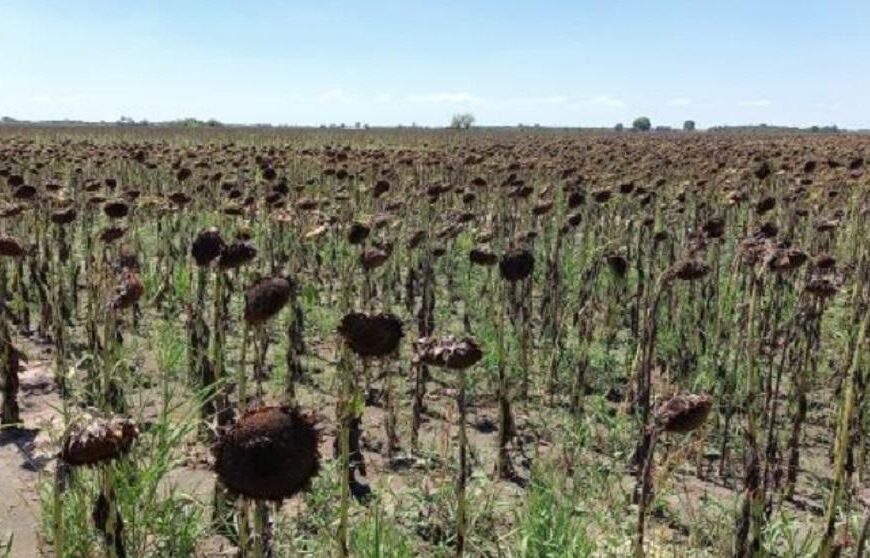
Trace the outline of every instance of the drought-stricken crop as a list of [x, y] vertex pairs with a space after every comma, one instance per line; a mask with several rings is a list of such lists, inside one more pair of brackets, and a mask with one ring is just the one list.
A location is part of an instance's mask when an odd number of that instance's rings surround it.
[[865, 169], [866, 139], [859, 135], [587, 134], [566, 132], [210, 130], [6, 127], [0, 136], [0, 450], [0, 483], [30, 492], [35, 508], [11, 503], [12, 525], [34, 521], [35, 530], [7, 529], [0, 509], [0, 546], [30, 544], [54, 556], [622, 556], [843, 556], [863, 553], [869, 530], [870, 345], [870, 181]]

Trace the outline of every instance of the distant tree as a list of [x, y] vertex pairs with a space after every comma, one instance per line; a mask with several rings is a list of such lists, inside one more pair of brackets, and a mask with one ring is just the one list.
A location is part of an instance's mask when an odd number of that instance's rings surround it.
[[[188, 117], [189, 118], [180, 119], [173, 122], [175, 125], [187, 128], [218, 127], [222, 127], [223, 123], [213, 118], [205, 121], [196, 118]], [[142, 125], [146, 125], [144, 120]]]
[[361, 129], [362, 125], [361, 122], [357, 121], [356, 121], [354, 125], [354, 128], [358, 130]]
[[120, 126], [143, 126], [141, 127], [149, 126], [149, 121], [146, 119], [137, 122], [136, 120], [130, 117], [126, 116], [121, 116], [116, 124]]
[[618, 123], [614, 126], [614, 130], [617, 132], [621, 132], [624, 130], [624, 126], [622, 122]]
[[696, 125], [695, 121], [691, 120], [686, 120], [683, 125], [683, 130], [687, 132], [692, 132], [696, 130]]
[[6, 124], [10, 124], [15, 123], [18, 121], [16, 119], [8, 116], [3, 116], [1, 120], [2, 120], [2, 123]]
[[459, 114], [454, 114], [451, 119], [450, 127], [456, 129], [470, 129], [476, 120], [473, 114], [469, 113], [461, 113]]
[[635, 131], [648, 131], [652, 128], [651, 122], [649, 118], [645, 116], [637, 117], [633, 122], [632, 127]]
[[835, 125], [828, 125], [824, 126], [814, 125], [807, 128], [807, 131], [814, 133], [839, 133], [840, 129]]

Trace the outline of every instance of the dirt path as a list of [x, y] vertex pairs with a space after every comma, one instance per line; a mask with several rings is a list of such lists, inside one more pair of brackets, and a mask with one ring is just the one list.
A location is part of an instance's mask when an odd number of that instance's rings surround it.
[[51, 456], [55, 453], [50, 438], [52, 432], [58, 432], [61, 422], [58, 412], [59, 398], [54, 386], [51, 370], [52, 363], [43, 359], [38, 350], [28, 352], [29, 359], [20, 373], [21, 388], [20, 405], [24, 428], [0, 432], [0, 550], [12, 536], [11, 558], [27, 558], [40, 556], [38, 531], [39, 527], [39, 475], [50, 474]]

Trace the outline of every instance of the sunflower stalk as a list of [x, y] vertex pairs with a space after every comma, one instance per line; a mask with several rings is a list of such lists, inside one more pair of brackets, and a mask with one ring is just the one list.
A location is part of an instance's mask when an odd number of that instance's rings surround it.
[[[818, 553], [818, 558], [830, 558], [835, 554], [834, 541], [836, 516], [845, 487], [846, 465], [849, 437], [855, 410], [855, 396], [854, 392], [856, 380], [860, 370], [867, 330], [870, 325], [870, 314], [866, 314], [862, 320], [854, 346], [851, 364], [845, 375], [845, 387], [842, 394], [834, 453], [833, 476], [833, 481], [825, 512], [824, 523], [824, 529]], [[856, 292], [859, 287], [856, 283]]]

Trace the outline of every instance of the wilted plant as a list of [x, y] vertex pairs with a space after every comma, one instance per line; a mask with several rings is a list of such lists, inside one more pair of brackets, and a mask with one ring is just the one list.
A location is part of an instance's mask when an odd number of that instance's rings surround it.
[[459, 428], [459, 470], [457, 478], [457, 538], [456, 547], [458, 556], [464, 556], [465, 550], [467, 524], [466, 515], [466, 489], [468, 473], [467, 451], [466, 416], [467, 405], [466, 394], [466, 370], [474, 365], [483, 357], [483, 352], [477, 342], [471, 338], [458, 339], [450, 335], [441, 339], [429, 338], [419, 339], [415, 344], [415, 358], [429, 365], [456, 370], [459, 376], [459, 388], [457, 392], [457, 404]]
[[139, 434], [138, 427], [131, 419], [120, 416], [83, 415], [71, 423], [63, 437], [57, 474], [55, 485], [56, 497], [55, 504], [54, 545], [57, 556], [63, 556], [64, 548], [63, 490], [67, 483], [68, 468], [94, 467], [100, 476], [100, 493], [94, 503], [92, 517], [97, 529], [102, 534], [106, 555], [115, 558], [124, 558], [127, 554], [123, 533], [124, 523], [116, 503], [113, 471], [111, 461], [120, 458], [129, 452]]
[[654, 451], [658, 436], [662, 433], [671, 433], [684, 434], [689, 433], [701, 427], [707, 419], [712, 407], [712, 398], [706, 394], [678, 394], [669, 398], [656, 409], [654, 422], [649, 426], [650, 434], [650, 443], [646, 457], [639, 474], [641, 487], [638, 505], [638, 517], [637, 532], [635, 544], [635, 557], [641, 558], [645, 555], [644, 546], [647, 507], [653, 489], [651, 476], [654, 459]]
[[[515, 479], [515, 473], [507, 447], [515, 432], [515, 424], [511, 406], [511, 388], [508, 381], [503, 332], [505, 314], [499, 301], [495, 302], [499, 306], [498, 321], [498, 349], [499, 371], [498, 384], [499, 418], [499, 450], [497, 466], [498, 475], [505, 479]], [[528, 280], [531, 276], [534, 269], [534, 258], [530, 251], [523, 249], [515, 249], [504, 253], [499, 262], [499, 269], [502, 279], [508, 283], [506, 302], [513, 310], [518, 307], [517, 283]], [[528, 365], [526, 337], [526, 329], [523, 325], [520, 329], [522, 364]], [[513, 319], [518, 319], [519, 315], [515, 312]]]
[[211, 265], [222, 253], [226, 245], [217, 228], [213, 227], [200, 232], [192, 242], [190, 252], [197, 267], [196, 274], [196, 290], [191, 319], [193, 326], [190, 334], [188, 375], [195, 385], [205, 389], [206, 397], [202, 404], [201, 417], [203, 424], [200, 431], [205, 440], [210, 437], [212, 431], [210, 427], [215, 415], [216, 380], [213, 365], [207, 354], [210, 343], [210, 334], [206, 321], [206, 301], [208, 277], [208, 271]]
[[[401, 321], [392, 314], [371, 314], [359, 312], [350, 312], [343, 317], [337, 330], [350, 350], [355, 354], [363, 358], [363, 368], [367, 367], [370, 358], [384, 358], [396, 354], [403, 334]], [[347, 556], [347, 512], [349, 503], [350, 487], [356, 466], [351, 465], [351, 439], [359, 436], [352, 430], [359, 429], [361, 414], [357, 409], [357, 389], [354, 382], [352, 366], [348, 363], [343, 363], [340, 372], [341, 391], [336, 406], [336, 415], [339, 423], [338, 446], [340, 454], [339, 469], [341, 487], [340, 522], [338, 537], [339, 552], [343, 556]]]
[[268, 520], [260, 510], [255, 510], [254, 517], [253, 550], [249, 553], [247, 530], [248, 520], [248, 499], [261, 504], [267, 502], [280, 502], [293, 496], [307, 487], [311, 479], [319, 471], [319, 435], [315, 427], [315, 417], [310, 414], [303, 414], [299, 409], [282, 407], [261, 407], [244, 414], [232, 428], [221, 436], [214, 448], [215, 458], [215, 470], [224, 485], [243, 498], [239, 523], [239, 541], [240, 555], [261, 558], [272, 554], [263, 528]]
[[[4, 426], [15, 425], [21, 422], [18, 401], [18, 372], [21, 353], [13, 345], [12, 334], [8, 325], [7, 318], [8, 308], [6, 299], [0, 299], [0, 353], [0, 387], [2, 387], [2, 408], [0, 408], [0, 425]], [[11, 237], [0, 237], [0, 268], [5, 269], [5, 260], [12, 258], [21, 259], [25, 254], [25, 250], [19, 241]], [[5, 272], [3, 280], [5, 284]]]
[[[483, 130], [470, 136], [406, 128], [402, 132], [225, 128], [183, 130], [160, 127], [27, 129], [10, 122], [0, 128], [0, 361], [4, 426], [17, 443], [46, 417], [67, 426], [85, 405], [136, 417], [148, 435], [137, 451], [137, 462], [102, 463], [114, 476], [108, 484], [59, 461], [53, 503], [46, 490], [45, 550], [60, 556], [122, 551], [135, 556], [208, 554], [216, 532], [248, 554], [436, 555], [453, 543], [460, 554], [590, 555], [667, 547], [665, 552], [752, 555], [770, 551], [803, 555], [815, 544], [827, 555], [849, 554], [865, 545], [856, 512], [868, 472], [868, 379], [865, 370], [867, 159], [856, 135], [608, 134]], [[268, 470], [310, 465], [312, 452], [283, 463], [284, 422], [309, 434], [314, 421], [297, 410], [298, 401], [321, 406], [335, 399], [337, 413], [325, 430], [335, 436], [336, 472], [318, 478], [301, 509], [287, 513], [241, 480], [291, 479]], [[668, 497], [654, 515], [649, 509], [673, 458], [653, 477], [658, 444], [702, 422], [710, 427], [710, 447], [694, 451], [707, 437], [679, 440], [696, 461], [684, 471], [689, 490], [706, 481], [739, 497], [736, 519], [692, 497], [676, 510]], [[202, 520], [204, 501], [175, 488], [175, 478], [208, 462], [202, 444], [216, 442], [215, 526]], [[622, 513], [623, 462], [634, 445], [637, 516]], [[114, 540], [88, 529], [92, 479], [110, 487], [94, 519]], [[472, 463], [485, 463], [493, 451], [499, 478], [468, 484]], [[808, 534], [804, 548], [779, 547], [781, 526]], [[48, 361], [63, 399], [56, 414], [41, 369]], [[412, 358], [398, 351], [407, 317], [416, 322]], [[42, 438], [21, 446], [29, 468], [41, 466]], [[484, 374], [469, 374], [478, 358], [477, 342], [492, 349]], [[398, 452], [407, 410], [410, 456]], [[279, 363], [288, 370], [284, 383], [265, 381]], [[281, 320], [282, 355], [274, 354], [276, 316]], [[819, 528], [811, 517], [819, 499], [827, 500]], [[830, 444], [830, 466], [811, 457]], [[115, 510], [125, 517], [125, 531], [114, 533]], [[366, 467], [362, 450], [385, 454]], [[17, 395], [18, 361], [29, 355]], [[456, 379], [434, 374], [435, 368], [456, 369]], [[384, 431], [362, 433], [377, 416]], [[446, 451], [455, 427], [458, 455]], [[341, 342], [328, 336], [338, 320]], [[502, 477], [521, 483], [502, 491]], [[350, 508], [351, 494], [368, 507]], [[435, 335], [461, 331], [466, 338]]]

